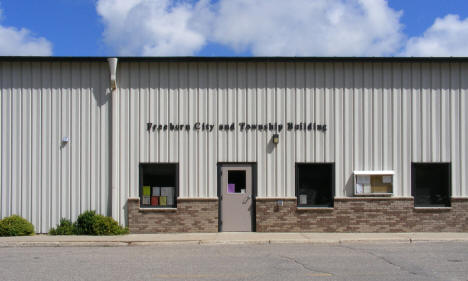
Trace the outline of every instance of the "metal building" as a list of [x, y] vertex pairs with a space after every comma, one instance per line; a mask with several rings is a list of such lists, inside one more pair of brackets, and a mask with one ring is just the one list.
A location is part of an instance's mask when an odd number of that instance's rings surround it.
[[1, 190], [0, 217], [18, 214], [30, 220], [39, 232], [46, 232], [64, 217], [74, 220], [81, 212], [91, 209], [114, 218], [134, 232], [229, 231], [468, 231], [468, 58], [117, 58], [0, 57]]

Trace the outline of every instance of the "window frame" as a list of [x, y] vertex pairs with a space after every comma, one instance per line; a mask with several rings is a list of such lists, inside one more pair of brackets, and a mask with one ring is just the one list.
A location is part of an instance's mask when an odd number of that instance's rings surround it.
[[[178, 205], [177, 203], [177, 199], [179, 196], [179, 162], [173, 163], [167, 162], [163, 163], [153, 162], [139, 162], [139, 197], [140, 203], [138, 207], [148, 209], [176, 209]], [[175, 180], [174, 178], [175, 185], [174, 206], [161, 206], [143, 205], [143, 170], [145, 166], [161, 166], [170, 167], [174, 169], [174, 174]]]
[[[391, 170], [360, 170], [358, 171], [353, 171], [353, 196], [356, 197], [391, 197], [394, 195], [394, 191], [395, 171]], [[368, 177], [377, 176], [391, 176], [392, 180], [391, 185], [391, 192], [379, 192], [357, 193], [357, 185], [358, 180], [357, 177], [360, 176], [370, 176]], [[371, 186], [372, 188], [372, 183]]]
[[[413, 197], [414, 205], [415, 208], [442, 208], [451, 207], [452, 200], [452, 167], [451, 162], [412, 162], [411, 165], [411, 196]], [[416, 205], [415, 190], [416, 179], [415, 174], [415, 166], [430, 166], [432, 165], [447, 165], [448, 181], [447, 186], [448, 190], [447, 192], [448, 202], [444, 205], [443, 206], [434, 204]]]
[[[295, 165], [295, 190], [296, 204], [297, 208], [333, 208], [334, 206], [335, 190], [335, 162], [296, 162]], [[331, 199], [330, 204], [326, 206], [320, 205], [307, 204], [305, 205], [299, 204], [299, 187], [300, 169], [298, 169], [302, 166], [319, 166], [321, 165], [325, 165], [330, 166], [331, 187]]]

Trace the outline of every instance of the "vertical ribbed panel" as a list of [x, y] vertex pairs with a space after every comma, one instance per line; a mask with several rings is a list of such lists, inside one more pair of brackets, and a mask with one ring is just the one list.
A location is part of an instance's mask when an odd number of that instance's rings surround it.
[[[118, 68], [118, 88], [112, 105], [110, 99], [107, 64], [91, 62], [4, 62], [0, 63], [1, 184], [0, 217], [19, 214], [31, 220], [40, 232], [45, 232], [63, 217], [74, 219], [82, 211], [92, 208], [103, 214], [111, 214], [111, 166], [116, 165], [114, 202], [115, 218], [126, 224], [126, 199], [138, 196], [139, 173], [138, 164], [142, 162], [179, 163], [179, 197], [217, 197], [216, 165], [220, 162], [255, 162], [257, 166], [258, 197], [295, 197], [295, 163], [320, 162], [335, 162], [336, 197], [352, 196], [352, 170], [395, 170], [394, 196], [411, 196], [411, 162], [452, 162], [452, 196], [468, 196], [468, 149], [466, 145], [468, 138], [468, 67], [467, 63], [405, 62], [317, 62], [122, 62]], [[239, 125], [242, 121], [253, 124], [314, 122], [327, 124], [328, 131], [281, 131], [279, 145], [272, 144], [273, 131], [241, 131]], [[190, 131], [146, 131], [146, 122], [164, 125], [171, 123], [192, 126]], [[212, 132], [192, 130], [196, 121], [216, 125]], [[111, 105], [116, 110], [113, 141], [111, 133]], [[236, 125], [234, 131], [219, 130], [218, 125]], [[65, 136], [72, 138], [70, 144], [62, 145], [60, 139]], [[113, 159], [110, 148], [113, 142], [115, 146]]]
[[[466, 116], [462, 108], [467, 106], [466, 87], [460, 79], [467, 67], [454, 63], [447, 64], [433, 63], [268, 63], [202, 62], [198, 63], [145, 63], [150, 81], [131, 88], [125, 79], [134, 71], [130, 63], [120, 63], [119, 68], [122, 77], [120, 81], [121, 92], [136, 98], [141, 91], [139, 104], [147, 104], [160, 112], [148, 114], [146, 110], [133, 111], [128, 105], [120, 108], [120, 116], [133, 123], [126, 125], [123, 121], [122, 128], [142, 128], [145, 132], [129, 131], [133, 138], [144, 138], [121, 147], [121, 165], [119, 173], [130, 179], [121, 184], [121, 190], [130, 188], [130, 194], [137, 196], [138, 177], [136, 173], [127, 173], [140, 162], [179, 162], [180, 197], [215, 197], [217, 186], [215, 169], [218, 162], [257, 162], [258, 196], [291, 197], [295, 195], [295, 162], [335, 162], [336, 196], [340, 197], [352, 195], [352, 170], [395, 170], [394, 196], [410, 196], [411, 162], [452, 162], [453, 184], [453, 196], [466, 195], [466, 177], [461, 175], [467, 156], [465, 147], [460, 145], [466, 138]], [[315, 122], [328, 124], [328, 131], [280, 131], [280, 143], [276, 146], [271, 143], [272, 131], [240, 131], [239, 122], [262, 124], [270, 122], [284, 123]], [[214, 129], [211, 133], [193, 130], [178, 132], [147, 132], [142, 124], [148, 121], [159, 124], [180, 123], [193, 126], [196, 121], [217, 125], [235, 123], [236, 129], [232, 131]], [[127, 158], [128, 151], [138, 151], [141, 159]], [[126, 197], [122, 192], [120, 208], [123, 212]], [[125, 144], [129, 134], [123, 133], [121, 143]]]
[[[108, 97], [106, 92], [108, 77], [107, 64], [101, 63], [1, 62], [0, 66], [1, 108], [0, 116], [1, 132], [1, 189], [0, 218], [15, 214], [23, 216], [34, 224], [37, 232], [46, 232], [58, 223], [61, 217], [72, 219], [85, 210], [93, 209], [108, 216], [109, 196], [109, 126], [110, 126]], [[61, 137], [69, 136], [71, 140], [66, 146], [61, 143]]]

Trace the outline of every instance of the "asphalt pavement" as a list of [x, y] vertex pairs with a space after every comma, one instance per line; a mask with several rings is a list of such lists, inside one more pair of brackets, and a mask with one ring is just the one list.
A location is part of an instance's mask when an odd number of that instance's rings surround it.
[[344, 242], [333, 244], [290, 243], [286, 244], [221, 244], [199, 245], [185, 244], [141, 245], [129, 247], [12, 247], [0, 248], [0, 280], [189, 280], [248, 280], [271, 281], [296, 280], [373, 280], [433, 281], [468, 280], [468, 242], [424, 242], [414, 241], [410, 243], [393, 242], [380, 240], [371, 242]]

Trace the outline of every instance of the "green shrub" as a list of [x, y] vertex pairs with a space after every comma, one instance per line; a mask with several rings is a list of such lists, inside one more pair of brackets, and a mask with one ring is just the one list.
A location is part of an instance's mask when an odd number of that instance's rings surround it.
[[49, 232], [50, 235], [71, 235], [75, 234], [75, 228], [71, 221], [67, 219], [63, 218], [60, 220], [60, 224], [55, 228], [52, 228]]
[[95, 235], [94, 232], [93, 226], [95, 223], [96, 219], [96, 215], [95, 211], [85, 211], [85, 212], [79, 215], [76, 222], [75, 223], [75, 234], [82, 235]]
[[0, 220], [0, 236], [18, 236], [33, 235], [34, 233], [34, 227], [30, 222], [23, 218], [17, 215], [12, 215], [12, 216], [4, 218], [5, 219]]
[[119, 225], [113, 218], [101, 215], [96, 215], [95, 220], [93, 227], [93, 234], [96, 235], [116, 235], [127, 234], [128, 232], [128, 228], [124, 228]]
[[128, 228], [124, 228], [119, 225], [113, 218], [97, 214], [93, 211], [86, 211], [79, 215], [76, 222], [74, 224], [69, 220], [65, 219], [61, 219], [60, 224], [56, 228], [52, 228], [49, 232], [50, 235], [73, 235], [71, 234], [80, 235], [120, 235], [128, 233]]

